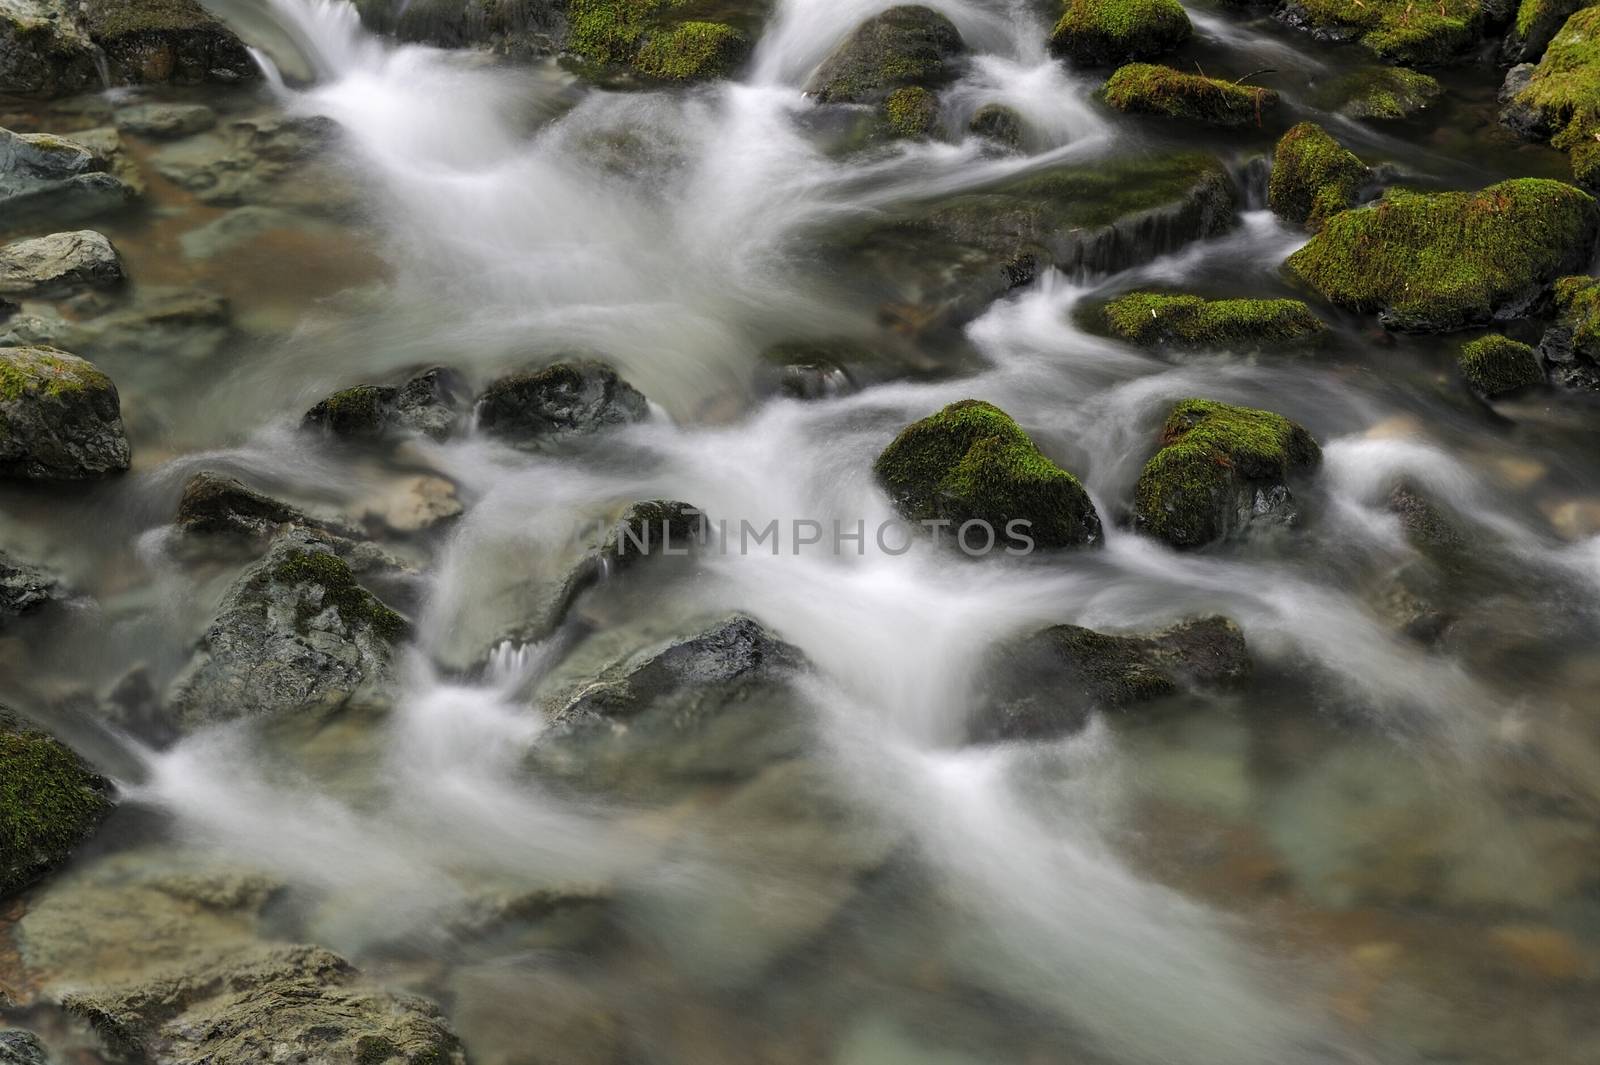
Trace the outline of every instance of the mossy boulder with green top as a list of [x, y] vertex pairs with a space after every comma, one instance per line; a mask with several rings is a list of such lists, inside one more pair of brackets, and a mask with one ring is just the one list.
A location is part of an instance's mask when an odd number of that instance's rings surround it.
[[1463, 378], [1473, 390], [1487, 398], [1498, 398], [1521, 391], [1544, 382], [1545, 378], [1534, 347], [1500, 335], [1490, 335], [1463, 345], [1458, 356], [1458, 365]]
[[1051, 50], [1081, 65], [1113, 66], [1124, 62], [1154, 58], [1178, 48], [1192, 36], [1193, 28], [1185, 10], [1177, 0], [1067, 0], [1062, 14], [1054, 26], [1050, 39]]
[[1542, 338], [1538, 351], [1551, 380], [1564, 387], [1586, 390], [1600, 390], [1600, 279], [1587, 276], [1572, 276], [1559, 279], [1553, 287], [1555, 319]]
[[1259, 125], [1264, 115], [1277, 107], [1280, 97], [1274, 90], [1184, 72], [1162, 65], [1135, 63], [1123, 66], [1113, 73], [1100, 90], [1100, 96], [1109, 106], [1126, 113], [1160, 116], [1225, 127]]
[[1355, 205], [1363, 185], [1370, 180], [1370, 169], [1316, 123], [1303, 122], [1290, 129], [1279, 141], [1275, 149], [1269, 181], [1269, 205], [1274, 213], [1288, 221], [1303, 224], [1314, 231], [1320, 228], [1327, 218]]
[[885, 100], [884, 109], [889, 129], [895, 136], [905, 138], [919, 138], [935, 134], [939, 127], [939, 103], [934, 93], [919, 86], [909, 86], [894, 91]]
[[946, 520], [956, 528], [969, 521], [987, 522], [997, 542], [1006, 542], [1008, 523], [1016, 519], [1030, 523], [1028, 534], [1040, 548], [1091, 546], [1103, 541], [1101, 521], [1080, 481], [1043, 454], [1018, 424], [999, 408], [978, 400], [963, 400], [905, 428], [875, 461], [874, 473], [900, 513], [911, 522]]
[[110, 379], [87, 360], [49, 347], [0, 347], [0, 477], [36, 480], [81, 480], [128, 470], [131, 460], [131, 451], [122, 421], [118, 391]]
[[955, 61], [967, 49], [961, 35], [947, 17], [925, 6], [905, 5], [894, 7], [865, 21], [825, 59], [807, 86], [807, 92], [824, 103], [882, 103], [894, 90], [913, 86], [937, 90], [956, 76]]
[[1433, 76], [1401, 67], [1375, 66], [1338, 77], [1315, 95], [1318, 105], [1349, 118], [1382, 121], [1398, 121], [1414, 117], [1427, 109], [1443, 95], [1443, 87]]
[[1420, 3], [1415, 0], [1291, 0], [1280, 12], [1280, 18], [1292, 26], [1303, 27], [1324, 40], [1358, 42], [1385, 61], [1410, 66], [1437, 65], [1459, 60], [1482, 40], [1482, 35], [1504, 11], [1485, 0], [1440, 0], [1434, 3]]
[[1202, 399], [1185, 399], [1176, 404], [1163, 425], [1159, 448], [1141, 472], [1134, 490], [1134, 525], [1140, 530], [1178, 548], [1196, 548], [1261, 527], [1291, 525], [1299, 519], [1299, 507], [1291, 492], [1291, 481], [1320, 464], [1321, 449], [1306, 429], [1279, 414]]
[[659, 82], [696, 82], [729, 76], [750, 53], [752, 27], [741, 26], [709, 3], [686, 0], [570, 0], [567, 6], [568, 32], [565, 45], [571, 54], [599, 68], [622, 67], [643, 78]]
[[87, 32], [103, 52], [111, 79], [117, 83], [173, 82], [191, 84], [214, 80], [233, 81], [256, 76], [257, 68], [244, 44], [196, 0], [86, 0], [84, 11]]
[[1500, 116], [1503, 123], [1523, 137], [1535, 140], [1549, 140], [1552, 147], [1568, 153], [1574, 177], [1585, 189], [1600, 190], [1600, 7], [1590, 7], [1573, 14], [1556, 34], [1537, 66], [1510, 98]]
[[1385, 326], [1402, 331], [1447, 332], [1521, 315], [1555, 279], [1588, 265], [1600, 228], [1600, 213], [1592, 196], [1559, 181], [1527, 178], [1510, 180], [1473, 192], [1422, 193], [1392, 188], [1374, 203], [1334, 215], [1286, 264], [1287, 271], [1339, 307], [1378, 315]]
[[0, 705], [0, 899], [7, 898], [65, 862], [71, 851], [93, 832], [113, 807], [111, 785], [81, 760], [71, 749], [46, 733], [27, 724], [6, 708]]
[[1594, 5], [1595, 0], [1520, 0], [1501, 52], [1504, 59], [1513, 63], [1534, 62], [1539, 60], [1557, 33], [1574, 13]]
[[1143, 347], [1168, 347], [1186, 350], [1220, 350], [1243, 351], [1306, 347], [1327, 335], [1327, 326], [1301, 301], [1289, 299], [1230, 299], [1210, 300], [1194, 295], [1135, 291], [1114, 299], [1103, 307], [1103, 321], [1112, 334]]

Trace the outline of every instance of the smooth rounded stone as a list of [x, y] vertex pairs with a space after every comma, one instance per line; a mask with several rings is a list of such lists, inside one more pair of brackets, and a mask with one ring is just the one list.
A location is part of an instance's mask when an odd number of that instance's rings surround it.
[[1021, 117], [1014, 109], [1002, 104], [991, 103], [983, 105], [974, 114], [968, 125], [969, 132], [983, 138], [998, 147], [1010, 151], [1021, 151], [1024, 129]]
[[0, 476], [40, 480], [78, 480], [128, 470], [132, 453], [121, 420], [119, 396], [113, 382], [87, 361], [48, 347], [0, 348]]
[[1013, 419], [991, 404], [965, 399], [905, 428], [874, 462], [874, 474], [899, 513], [910, 522], [948, 522], [951, 538], [969, 521], [988, 527], [990, 547], [1027, 541], [1044, 549], [1098, 545], [1104, 537], [1099, 517], [1080, 481], [1046, 457]]
[[1488, 399], [1502, 398], [1544, 383], [1545, 376], [1534, 347], [1499, 335], [1490, 335], [1464, 345], [1458, 354], [1458, 364], [1462, 377], [1473, 390]]
[[76, 231], [17, 241], [0, 247], [0, 296], [58, 298], [84, 288], [104, 288], [119, 284], [125, 279], [120, 255], [106, 237], [94, 231]]
[[466, 384], [459, 374], [445, 367], [432, 367], [398, 385], [359, 385], [334, 393], [311, 408], [303, 418], [304, 425], [325, 430], [336, 436], [349, 439], [377, 439], [394, 432], [415, 432], [437, 439], [445, 439], [453, 432], [466, 410]]
[[210, 107], [200, 104], [150, 103], [119, 109], [114, 115], [115, 126], [124, 133], [155, 139], [179, 138], [211, 130], [217, 123], [217, 113]]
[[1182, 5], [1175, 0], [1068, 0], [1050, 36], [1051, 51], [1071, 59], [1080, 66], [1112, 66], [1129, 61], [1153, 58], [1176, 49], [1191, 38], [1193, 27]]
[[1170, 118], [1225, 127], [1259, 125], [1264, 116], [1278, 108], [1280, 97], [1276, 91], [1258, 86], [1249, 86], [1181, 71], [1163, 65], [1131, 63], [1117, 69], [1099, 90], [1099, 97], [1114, 109], [1126, 113]]
[[97, 51], [68, 0], [0, 0], [0, 94], [46, 98], [63, 96], [100, 87]]
[[955, 77], [954, 60], [967, 50], [955, 25], [946, 16], [926, 7], [902, 4], [864, 21], [823, 61], [805, 91], [825, 103], [878, 103], [896, 89], [915, 86], [927, 89], [938, 88]]
[[1069, 625], [1053, 626], [1003, 648], [991, 664], [997, 691], [969, 724], [970, 739], [981, 742], [1055, 737], [1079, 729], [1093, 709], [1122, 709], [1196, 689], [1216, 691], [1240, 688], [1252, 674], [1253, 664], [1241, 630], [1232, 620], [1217, 615], [1187, 620], [1156, 632], [1115, 634]]
[[218, 956], [208, 964], [183, 968], [125, 985], [76, 990], [63, 996], [62, 1006], [91, 1026], [111, 1047], [159, 1065], [292, 1059], [339, 1065], [399, 1062], [408, 1065], [465, 1065], [465, 1054], [438, 1009], [423, 999], [367, 987], [348, 961], [322, 948], [307, 946], [271, 946]]
[[592, 359], [558, 363], [543, 369], [514, 372], [495, 381], [478, 397], [475, 406], [477, 427], [486, 435], [518, 447], [536, 448], [570, 438], [585, 436], [645, 420], [649, 415], [647, 398], [608, 366]]
[[1421, 193], [1392, 187], [1376, 202], [1331, 216], [1313, 238], [1285, 262], [1286, 271], [1336, 305], [1356, 312], [1377, 313], [1384, 327], [1403, 331], [1446, 332], [1521, 316], [1556, 279], [1586, 267], [1594, 251], [1600, 218], [1594, 199], [1577, 188], [1554, 180], [1525, 178], [1502, 182], [1474, 192]]
[[1269, 206], [1274, 213], [1288, 221], [1305, 225], [1315, 232], [1331, 216], [1354, 206], [1373, 175], [1363, 162], [1315, 123], [1303, 122], [1290, 129], [1275, 146], [1268, 188]]
[[236, 718], [333, 709], [377, 695], [387, 682], [396, 647], [409, 635], [410, 622], [357, 583], [351, 564], [336, 554], [337, 544], [323, 532], [293, 527], [274, 540], [266, 556], [243, 573], [228, 590], [219, 609], [199, 641], [194, 657], [174, 682], [168, 702], [175, 724], [184, 729]]
[[1301, 301], [1284, 299], [1235, 299], [1209, 300], [1193, 295], [1144, 292], [1133, 292], [1119, 297], [1104, 306], [1101, 316], [1114, 336], [1142, 346], [1183, 350], [1223, 350], [1241, 352], [1306, 348], [1326, 338], [1328, 326]]
[[1134, 527], [1177, 548], [1195, 548], [1264, 528], [1293, 526], [1299, 519], [1299, 507], [1290, 490], [1290, 481], [1320, 465], [1321, 448], [1303, 427], [1275, 413], [1197, 399], [1185, 399], [1175, 405], [1162, 427], [1159, 449], [1142, 470], [1134, 490]]
[[7, 898], [62, 865], [77, 846], [94, 831], [112, 809], [113, 787], [56, 738], [26, 723], [8, 709], [0, 705], [0, 899]]
[[4, 629], [8, 621], [40, 609], [49, 603], [66, 599], [66, 593], [59, 579], [41, 568], [19, 560], [0, 550], [0, 630]]

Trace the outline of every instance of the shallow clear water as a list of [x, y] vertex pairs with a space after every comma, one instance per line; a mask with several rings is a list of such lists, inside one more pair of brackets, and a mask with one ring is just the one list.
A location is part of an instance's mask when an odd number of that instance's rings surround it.
[[[1010, 103], [1027, 121], [1026, 156], [993, 157], [974, 139], [844, 154], [800, 91], [817, 62], [881, 1], [781, 0], [741, 80], [671, 93], [587, 89], [555, 65], [514, 66], [372, 39], [336, 0], [207, 0], [271, 53], [267, 87], [193, 94], [232, 116], [327, 118], [326, 144], [267, 227], [198, 257], [193, 234], [226, 215], [158, 174], [164, 146], [133, 143], [157, 210], [110, 228], [136, 287], [201, 285], [230, 300], [226, 334], [190, 357], [113, 345], [90, 354], [120, 385], [136, 459], [130, 476], [84, 490], [1, 489], [0, 542], [50, 562], [96, 603], [0, 640], [1, 690], [116, 764], [126, 802], [98, 843], [0, 925], [0, 983], [18, 999], [172, 956], [173, 943], [281, 938], [327, 944], [379, 979], [438, 999], [476, 1061], [1069, 1062], [1297, 1065], [1328, 1062], [1580, 1063], [1600, 1054], [1592, 1007], [1600, 966], [1600, 427], [1592, 400], [1549, 396], [1487, 410], [1455, 381], [1451, 340], [1386, 336], [1369, 321], [1336, 317], [1337, 341], [1313, 356], [1160, 358], [1091, 333], [1077, 315], [1096, 299], [1152, 282], [1216, 295], [1289, 293], [1277, 266], [1305, 237], [1258, 208], [1227, 233], [1113, 277], [1043, 276], [995, 303], [955, 336], [923, 337], [894, 324], [880, 279], [850, 274], [831, 253], [841, 234], [920, 201], [1062, 159], [1096, 160], [1197, 143], [1242, 167], [1293, 119], [1227, 138], [1131, 123], [1096, 106], [1093, 85], [1046, 55], [1046, 19], [1024, 2], [939, 3], [978, 55], [942, 103], [955, 130], [984, 102]], [[400, 480], [423, 470], [452, 480], [466, 511], [447, 531], [388, 543], [420, 570], [400, 695], [389, 712], [210, 730], [160, 750], [92, 727], [82, 705], [140, 665], [161, 685], [177, 671], [237, 567], [187, 565], [167, 529], [182, 484], [198, 469], [231, 471], [282, 497], [359, 517]], [[498, 644], [528, 611], [518, 587], [559, 577], [578, 559], [570, 529], [641, 498], [687, 499], [716, 520], [882, 521], [890, 513], [869, 466], [900, 426], [966, 396], [999, 404], [1085, 484], [1108, 525], [1103, 552], [974, 562], [944, 551], [710, 554], [600, 589], [582, 603], [583, 625], [537, 644]], [[804, 735], [799, 757], [668, 794], [633, 782], [597, 789], [529, 769], [544, 699], [607, 662], [737, 609], [801, 649], [812, 667], [787, 714]], [[656, 404], [655, 417], [574, 455], [529, 457], [475, 436], [386, 455], [333, 451], [294, 428], [305, 408], [333, 389], [437, 361], [484, 383], [499, 370], [579, 351], [603, 355]], [[1065, 740], [973, 747], [960, 743], [991, 647], [1047, 623], [1136, 630], [1205, 612], [1236, 618], [1258, 664], [1252, 686], [1228, 697], [1177, 696], [1152, 713], [1106, 716]], [[1190, 394], [1270, 408], [1307, 425], [1327, 454], [1294, 537], [1179, 555], [1118, 525], [1166, 408]], [[1355, 150], [1441, 186], [1474, 187], [1513, 173], [1561, 173], [1560, 157], [1493, 131], [1493, 90], [1465, 79], [1417, 129], [1337, 128]], [[1449, 502], [1470, 533], [1477, 563], [1448, 589], [1460, 621], [1434, 648], [1400, 636], [1385, 608], [1394, 575], [1416, 561], [1385, 501], [1401, 479]], [[1195, 62], [1240, 74], [1271, 66], [1296, 118], [1348, 57], [1232, 11], [1196, 9]], [[769, 396], [760, 351], [793, 336], [854, 337], [883, 345], [901, 363], [856, 393], [805, 403]], [[151, 876], [206, 864], [253, 870], [282, 888], [258, 919], [161, 915], [157, 935], [138, 934]], [[49, 937], [56, 911], [109, 930], [75, 953]], [[589, 901], [530, 916], [519, 901], [540, 890]], [[4, 124], [70, 130], [59, 113], [19, 113]]]

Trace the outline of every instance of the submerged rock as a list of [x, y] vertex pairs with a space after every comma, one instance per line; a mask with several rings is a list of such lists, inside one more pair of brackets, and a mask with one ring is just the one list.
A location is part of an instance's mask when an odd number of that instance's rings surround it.
[[974, 114], [968, 126], [970, 132], [985, 139], [1002, 148], [1013, 151], [1021, 150], [1024, 133], [1024, 126], [1020, 115], [1012, 108], [1002, 104], [991, 103], [982, 106]]
[[476, 401], [477, 425], [485, 434], [519, 447], [535, 448], [645, 420], [649, 413], [647, 398], [608, 366], [592, 359], [558, 363], [540, 370], [519, 371], [493, 382]]
[[971, 737], [978, 741], [1048, 738], [1078, 729], [1090, 708], [1120, 709], [1174, 695], [1188, 688], [1223, 690], [1240, 686], [1251, 676], [1253, 665], [1241, 629], [1226, 617], [1210, 616], [1188, 620], [1152, 633], [1112, 634], [1072, 625], [1052, 626], [1003, 650], [994, 665], [999, 693], [971, 724]]
[[1269, 182], [1269, 204], [1273, 212], [1288, 221], [1304, 224], [1313, 231], [1319, 230], [1328, 217], [1355, 206], [1362, 188], [1372, 177], [1369, 168], [1318, 125], [1304, 121], [1291, 129], [1279, 140], [1275, 150]]
[[150, 103], [136, 105], [118, 110], [114, 117], [115, 126], [123, 132], [153, 139], [167, 139], [187, 136], [213, 129], [217, 122], [217, 113], [211, 108], [202, 104]]
[[100, 87], [99, 55], [69, 0], [3, 0], [0, 4], [0, 94], [46, 98], [68, 95]]
[[1339, 0], [1289, 0], [1279, 11], [1279, 17], [1291, 26], [1306, 29], [1323, 40], [1357, 41], [1386, 61], [1412, 66], [1438, 65], [1463, 57], [1481, 38], [1485, 29], [1504, 16], [1504, 8], [1492, 0], [1463, 0], [1453, 5], [1428, 6], [1409, 0], [1364, 0], [1360, 4]]
[[1303, 427], [1275, 413], [1189, 398], [1176, 404], [1163, 427], [1160, 448], [1145, 466], [1135, 486], [1134, 521], [1136, 528], [1179, 548], [1195, 548], [1265, 525], [1291, 525], [1300, 513], [1289, 487], [1294, 476], [1314, 468], [1321, 460], [1320, 447]]
[[687, 17], [682, 4], [667, 0], [569, 0], [566, 8], [570, 31], [565, 44], [571, 53], [595, 65], [628, 67], [635, 74], [653, 81], [688, 82], [728, 76], [749, 53], [753, 25], [738, 26], [734, 17], [716, 21]]
[[123, 266], [119, 255], [106, 237], [93, 231], [79, 231], [17, 241], [0, 247], [0, 296], [57, 298], [82, 288], [103, 288], [119, 284], [124, 280]]
[[194, 0], [84, 0], [85, 25], [91, 38], [103, 53], [112, 82], [122, 84], [161, 82], [192, 84], [209, 81], [231, 82], [255, 76], [257, 69], [244, 44]]
[[9, 620], [37, 610], [49, 603], [65, 598], [60, 581], [42, 569], [16, 559], [0, 550], [0, 631]]
[[1114, 335], [1141, 346], [1201, 350], [1253, 351], [1274, 348], [1301, 347], [1327, 336], [1327, 327], [1302, 301], [1286, 299], [1235, 299], [1209, 300], [1191, 295], [1133, 292], [1111, 301], [1103, 309], [1104, 321]]
[[905, 5], [894, 7], [862, 23], [821, 65], [805, 90], [824, 103], [876, 103], [885, 100], [894, 90], [913, 86], [935, 90], [955, 78], [953, 61], [967, 49], [958, 31], [946, 16], [924, 6]]
[[386, 682], [396, 646], [409, 635], [409, 622], [361, 586], [327, 534], [294, 527], [274, 541], [266, 557], [246, 570], [229, 589], [218, 612], [200, 640], [195, 656], [175, 683], [169, 704], [180, 725], [191, 727], [234, 718], [339, 707], [379, 689]]
[[0, 705], [0, 899], [7, 898], [64, 863], [72, 850], [93, 832], [112, 809], [112, 786], [84, 763], [71, 749], [46, 733], [27, 724]]
[[1591, 196], [1562, 182], [1540, 179], [1514, 179], [1474, 192], [1421, 193], [1391, 188], [1375, 203], [1332, 216], [1310, 242], [1287, 260], [1287, 269], [1334, 304], [1357, 312], [1378, 312], [1384, 325], [1397, 330], [1436, 332], [1456, 330], [1520, 315], [1554, 279], [1587, 265], [1600, 229], [1600, 215]]
[[1564, 387], [1588, 390], [1600, 390], [1600, 280], [1586, 275], [1559, 279], [1553, 288], [1556, 318], [1541, 340], [1538, 353], [1553, 382]]
[[1104, 537], [1099, 517], [1080, 481], [1047, 458], [1013, 419], [994, 406], [974, 399], [957, 402], [903, 430], [874, 462], [874, 473], [900, 513], [912, 522], [949, 522], [952, 536], [968, 521], [987, 525], [989, 547], [1029, 539], [1043, 549], [1095, 545]]
[[356, 970], [344, 959], [318, 947], [274, 945], [220, 957], [208, 965], [182, 969], [127, 985], [69, 992], [63, 999], [65, 1009], [87, 1022], [107, 1044], [123, 1054], [162, 1065], [283, 1060], [314, 1061], [328, 1065], [374, 1065], [388, 1061], [408, 1065], [465, 1065], [465, 1054], [438, 1010], [425, 1000], [362, 986]]
[[0, 477], [46, 480], [78, 480], [128, 470], [132, 455], [121, 418], [118, 393], [112, 381], [86, 360], [54, 349], [40, 347], [0, 348]]
[[1429, 75], [1399, 67], [1380, 66], [1354, 72], [1336, 79], [1318, 97], [1321, 105], [1345, 117], [1366, 120], [1395, 121], [1412, 118], [1426, 110], [1444, 94], [1443, 85]]
[[1464, 345], [1458, 355], [1458, 365], [1463, 378], [1473, 390], [1486, 398], [1500, 398], [1545, 382], [1545, 377], [1534, 348], [1501, 335], [1490, 335]]
[[138, 197], [138, 190], [115, 174], [105, 173], [118, 146], [112, 143], [109, 153], [89, 144], [49, 134], [18, 134], [0, 127], [0, 225], [15, 219], [27, 219], [31, 226], [78, 221], [128, 206]]
[[1108, 105], [1122, 112], [1160, 116], [1227, 127], [1261, 124], [1263, 115], [1277, 108], [1280, 95], [1273, 90], [1191, 74], [1160, 65], [1134, 63], [1118, 68], [1101, 88], [1100, 96]]
[[1535, 69], [1514, 81], [1508, 76], [1507, 89], [1515, 89], [1502, 113], [1500, 121], [1523, 137], [1535, 140], [1548, 139], [1553, 147], [1569, 153], [1573, 174], [1580, 185], [1592, 190], [1600, 190], [1600, 75], [1600, 8], [1590, 7], [1573, 14], [1555, 36]]
[[454, 371], [441, 367], [434, 367], [412, 377], [399, 386], [377, 385], [360, 385], [334, 393], [311, 408], [303, 418], [305, 426], [324, 429], [336, 436], [353, 439], [376, 439], [395, 432], [418, 432], [436, 439], [443, 439], [450, 435], [465, 409], [463, 380]]
[[1051, 50], [1081, 65], [1112, 66], [1132, 60], [1150, 59], [1174, 50], [1191, 38], [1193, 28], [1183, 6], [1175, 0], [1067, 0], [1065, 9], [1053, 29], [1050, 39]]

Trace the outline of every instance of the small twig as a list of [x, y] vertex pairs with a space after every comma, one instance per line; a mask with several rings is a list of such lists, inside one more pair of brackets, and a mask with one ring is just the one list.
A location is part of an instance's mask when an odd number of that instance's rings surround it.
[[1197, 59], [1192, 61], [1201, 77], [1206, 77], [1205, 73]]
[[1264, 68], [1247, 74], [1237, 79], [1233, 84], [1239, 85], [1251, 78], [1265, 74], [1274, 74], [1278, 72], [1275, 68]]

